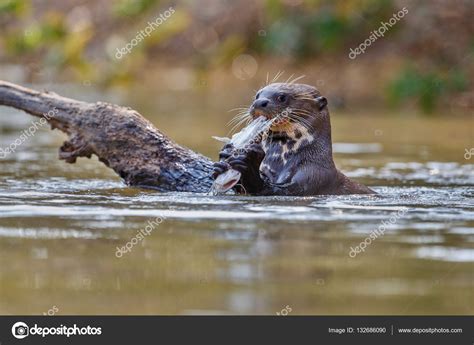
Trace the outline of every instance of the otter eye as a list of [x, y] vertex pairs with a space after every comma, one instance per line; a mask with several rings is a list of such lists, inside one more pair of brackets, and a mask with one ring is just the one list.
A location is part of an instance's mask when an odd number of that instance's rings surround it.
[[285, 102], [286, 100], [286, 95], [282, 94], [278, 96], [277, 99], [279, 102]]
[[260, 92], [256, 94], [255, 99], [258, 99], [260, 95]]

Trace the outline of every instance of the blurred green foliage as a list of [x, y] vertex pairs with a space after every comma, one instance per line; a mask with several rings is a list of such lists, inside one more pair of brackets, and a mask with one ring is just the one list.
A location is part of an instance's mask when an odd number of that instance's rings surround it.
[[379, 21], [392, 15], [395, 7], [392, 0], [382, 0], [346, 1], [342, 2], [306, 0], [302, 6], [289, 9], [285, 8], [285, 2], [278, 0], [267, 0], [264, 11], [268, 29], [258, 40], [250, 43], [256, 51], [266, 54], [275, 54], [295, 56], [299, 58], [311, 58], [316, 54], [338, 52], [347, 47], [348, 43], [359, 42], [365, 38], [369, 32], [380, 25]]
[[[213, 67], [230, 66], [235, 56], [247, 52], [259, 54], [261, 58], [279, 56], [295, 64], [311, 63], [317, 57], [346, 57], [350, 48], [355, 47], [366, 39], [370, 33], [400, 9], [394, 0], [353, 0], [341, 1], [319, 0], [266, 0], [256, 6], [252, 13], [240, 14], [224, 20], [238, 22], [233, 30], [224, 30], [231, 22], [221, 25], [221, 32], [215, 32], [216, 44], [205, 35], [197, 40], [197, 49], [193, 40], [203, 31], [215, 28], [209, 18], [209, 9], [204, 4], [200, 6], [184, 0], [176, 4], [167, 0], [114, 0], [105, 7], [107, 11], [87, 21], [87, 25], [76, 25], [80, 17], [69, 18], [70, 13], [62, 13], [52, 5], [43, 5], [26, 0], [0, 0], [0, 25], [4, 27], [0, 40], [0, 59], [8, 60], [27, 65], [33, 61], [36, 65], [47, 67], [67, 79], [87, 80], [105, 86], [122, 85], [138, 78], [143, 71], [143, 66], [159, 57], [165, 57], [173, 61], [179, 58], [189, 63], [201, 74]], [[385, 90], [389, 105], [396, 106], [414, 99], [423, 111], [430, 112], [434, 110], [441, 96], [464, 92], [470, 83], [465, 72], [459, 68], [443, 74], [436, 68], [447, 64], [433, 53], [431, 70], [427, 72], [410, 67], [402, 67], [388, 84]], [[169, 5], [177, 8], [172, 18], [144, 40], [121, 60], [114, 57], [116, 47], [124, 45]], [[377, 50], [382, 44], [377, 42], [363, 59], [377, 59]], [[396, 40], [398, 31], [402, 25], [396, 25], [386, 33]], [[241, 16], [247, 15], [247, 24], [240, 25]], [[175, 43], [171, 51], [162, 48], [170, 43]], [[78, 3], [78, 7], [90, 6], [86, 1], [83, 5]]]
[[44, 18], [42, 22], [38, 23], [33, 23], [29, 25], [22, 31], [17, 30], [6, 36], [5, 41], [7, 50], [14, 55], [20, 55], [25, 53], [34, 52], [45, 45], [48, 45], [52, 43], [59, 42], [65, 38], [67, 33], [64, 23], [63, 17], [58, 14], [51, 13]]
[[295, 16], [290, 16], [283, 21], [279, 21], [272, 24], [265, 37], [261, 38], [256, 50], [264, 53], [296, 56], [300, 58], [309, 57], [313, 54], [325, 51], [334, 51], [343, 46], [349, 27], [348, 23], [342, 18], [330, 13], [327, 14], [321, 13], [315, 16], [308, 15], [303, 17]]
[[159, 0], [121, 0], [114, 3], [113, 9], [115, 13], [119, 16], [124, 17], [135, 17], [143, 14], [153, 7], [159, 4]]
[[30, 4], [29, 1], [25, 0], [3, 0], [1, 1], [0, 2], [0, 15], [4, 15], [8, 14], [19, 15], [23, 14], [26, 11]]
[[432, 113], [437, 105], [440, 97], [448, 95], [455, 92], [461, 92], [467, 90], [468, 81], [464, 74], [458, 70], [451, 70], [444, 76], [439, 72], [431, 72], [423, 73], [411, 67], [406, 67], [388, 87], [388, 98], [391, 105], [396, 106], [405, 101], [410, 100], [417, 100], [420, 107], [425, 113]]

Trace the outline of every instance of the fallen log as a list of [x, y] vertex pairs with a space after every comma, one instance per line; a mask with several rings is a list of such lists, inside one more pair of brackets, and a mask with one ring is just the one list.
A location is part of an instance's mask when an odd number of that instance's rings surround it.
[[[95, 154], [98, 159], [117, 173], [127, 185], [155, 189], [166, 192], [170, 191], [191, 192], [209, 192], [213, 181], [211, 177], [213, 163], [210, 159], [177, 144], [162, 133], [150, 122], [133, 109], [102, 102], [89, 103], [63, 97], [51, 92], [40, 92], [0, 80], [0, 104], [22, 110], [34, 116], [45, 118], [53, 129], [58, 129], [67, 134], [68, 138], [59, 149], [59, 158], [69, 163], [75, 163], [78, 157], [90, 157]], [[47, 114], [54, 110], [54, 116], [47, 116]]]

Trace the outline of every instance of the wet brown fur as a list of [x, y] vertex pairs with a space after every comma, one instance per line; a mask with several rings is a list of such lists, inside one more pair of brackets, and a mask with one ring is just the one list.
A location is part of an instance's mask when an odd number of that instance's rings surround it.
[[[317, 89], [310, 85], [289, 82], [285, 83], [271, 83], [257, 92], [256, 99], [248, 112], [240, 114], [240, 121], [248, 121], [257, 116], [264, 116], [275, 121], [259, 145], [255, 145], [247, 155], [229, 158], [223, 151], [222, 156], [231, 167], [242, 172], [241, 184], [236, 190], [258, 195], [291, 195], [300, 196], [330, 194], [367, 194], [375, 192], [363, 185], [351, 180], [338, 170], [333, 162], [330, 117], [326, 100]], [[221, 163], [216, 163], [217, 171], [221, 171], [225, 165]], [[229, 147], [225, 147], [224, 151], [229, 151]]]

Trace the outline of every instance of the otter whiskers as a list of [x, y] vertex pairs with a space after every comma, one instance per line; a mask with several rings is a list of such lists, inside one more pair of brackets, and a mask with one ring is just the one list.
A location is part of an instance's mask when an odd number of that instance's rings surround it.
[[227, 123], [227, 126], [233, 126], [229, 132], [228, 134], [232, 134], [234, 130], [239, 127], [243, 124], [248, 125], [251, 121], [252, 120], [249, 109], [248, 107], [238, 107], [233, 109], [229, 110], [229, 112], [234, 111], [238, 111], [236, 115]]
[[247, 112], [247, 113], [240, 115], [239, 116], [239, 117], [233, 120], [229, 123], [229, 126], [233, 124], [233, 127], [230, 129], [229, 134], [232, 133], [243, 124], [246, 126], [250, 124], [252, 120], [252, 116], [251, 118], [250, 113]]
[[301, 125], [307, 129], [310, 129], [312, 126], [311, 122], [307, 119], [311, 114], [311, 113], [303, 109], [297, 108], [298, 109], [291, 108], [287, 108], [277, 116], [276, 119], [277, 123], [280, 120], [287, 120], [291, 122], [296, 123]]

